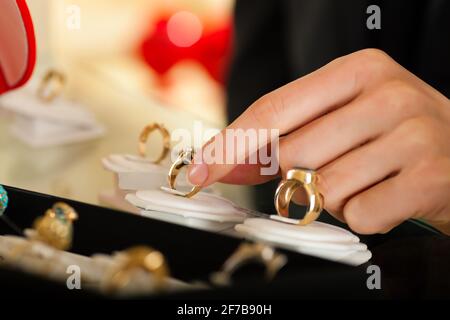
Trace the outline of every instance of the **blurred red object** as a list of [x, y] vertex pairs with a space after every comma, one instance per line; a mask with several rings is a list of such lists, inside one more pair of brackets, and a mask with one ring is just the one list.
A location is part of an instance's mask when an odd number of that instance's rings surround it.
[[0, 3], [0, 94], [19, 87], [26, 83], [30, 77], [33, 71], [36, 59], [36, 47], [35, 38], [32, 20], [28, 9], [25, 0], [2, 0]]
[[231, 22], [214, 29], [205, 30], [197, 42], [187, 47], [178, 46], [170, 39], [168, 31], [168, 25], [170, 18], [163, 18], [157, 22], [151, 33], [144, 40], [141, 46], [141, 53], [144, 59], [149, 65], [153, 69], [162, 77], [175, 65], [179, 62], [185, 60], [194, 60], [204, 66], [212, 78], [223, 84], [225, 80], [231, 52], [232, 26]]

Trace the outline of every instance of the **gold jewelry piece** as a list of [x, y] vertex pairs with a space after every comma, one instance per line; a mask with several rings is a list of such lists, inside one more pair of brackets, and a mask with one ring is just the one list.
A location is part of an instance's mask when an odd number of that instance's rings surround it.
[[107, 283], [106, 288], [107, 292], [115, 292], [127, 286], [130, 281], [132, 272], [140, 268], [152, 274], [155, 278], [157, 288], [162, 288], [165, 280], [169, 275], [169, 270], [164, 255], [160, 252], [150, 247], [142, 246], [136, 246], [138, 247], [133, 247], [123, 252], [125, 255], [125, 262], [112, 274]]
[[284, 267], [287, 262], [287, 259], [285, 255], [278, 253], [271, 247], [260, 243], [243, 243], [238, 248], [227, 260], [223, 266], [221, 271], [213, 274], [212, 277], [212, 282], [218, 285], [229, 285], [233, 275], [240, 267], [249, 263], [250, 262], [257, 262], [263, 264], [265, 267], [265, 276], [268, 281], [272, 280], [276, 275], [280, 269]]
[[162, 136], [163, 140], [163, 149], [161, 153], [157, 159], [151, 162], [156, 164], [159, 163], [166, 158], [169, 153], [170, 149], [170, 132], [161, 124], [153, 123], [146, 126], [141, 132], [139, 138], [139, 142], [138, 149], [139, 153], [142, 157], [146, 157], [146, 145], [149, 135], [156, 130], [159, 131]]
[[73, 240], [73, 221], [79, 217], [76, 212], [72, 207], [67, 204], [62, 202], [59, 202], [54, 204], [52, 208], [47, 210], [44, 216], [37, 218], [32, 226], [36, 232], [35, 239], [43, 242], [59, 250], [66, 250], [70, 248]]
[[[193, 159], [195, 154], [194, 150], [191, 148], [186, 149], [180, 152], [178, 157], [175, 161], [170, 168], [168, 176], [168, 182], [171, 189], [176, 190], [175, 184], [177, 176], [182, 168], [188, 165], [192, 164]], [[184, 194], [180, 194], [180, 196], [190, 198], [196, 194], [201, 191], [202, 187], [200, 186], [194, 186], [189, 192]]]
[[45, 102], [50, 102], [61, 93], [63, 89], [66, 82], [66, 77], [62, 73], [55, 70], [49, 70], [42, 79], [37, 91], [37, 95]]
[[305, 191], [309, 201], [307, 212], [304, 217], [297, 223], [300, 225], [306, 225], [316, 220], [323, 209], [323, 198], [317, 189], [316, 185], [318, 176], [314, 170], [299, 168], [288, 170], [286, 180], [281, 181], [275, 193], [275, 205], [278, 215], [285, 217], [289, 217], [289, 204], [294, 194], [301, 186]]

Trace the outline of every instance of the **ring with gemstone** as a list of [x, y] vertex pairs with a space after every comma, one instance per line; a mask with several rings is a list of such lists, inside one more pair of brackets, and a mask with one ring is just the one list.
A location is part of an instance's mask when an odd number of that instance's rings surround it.
[[[176, 179], [182, 168], [191, 164], [194, 158], [195, 152], [191, 147], [180, 152], [178, 157], [175, 161], [170, 168], [168, 176], [168, 182], [171, 189], [176, 190]], [[201, 191], [202, 187], [200, 186], [194, 186], [189, 192], [185, 193], [181, 193], [178, 195], [189, 198]]]

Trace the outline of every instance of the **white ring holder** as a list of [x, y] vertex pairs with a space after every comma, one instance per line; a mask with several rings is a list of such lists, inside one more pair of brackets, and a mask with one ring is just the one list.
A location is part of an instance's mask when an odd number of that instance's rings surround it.
[[[114, 174], [114, 191], [104, 191], [99, 194], [100, 201], [119, 209], [134, 213], [140, 212], [128, 202], [124, 200], [125, 196], [131, 192], [142, 190], [159, 190], [161, 185], [167, 185], [167, 174], [170, 166], [162, 164], [154, 164], [151, 160], [138, 155], [126, 154], [112, 154], [102, 159], [102, 164], [104, 168]], [[177, 185], [182, 188], [189, 188], [190, 186], [185, 175], [180, 175]], [[218, 192], [210, 187], [203, 191], [207, 193], [216, 193]]]
[[[157, 189], [162, 185], [167, 184], [167, 178], [168, 166], [152, 163], [151, 160], [136, 155], [126, 154], [112, 154], [102, 159], [102, 163], [105, 169], [112, 172], [117, 176], [118, 188], [122, 190], [142, 190]], [[186, 179], [180, 181], [181, 185], [188, 186]]]
[[180, 192], [162, 186], [160, 190], [138, 191], [127, 195], [126, 200], [141, 210], [140, 214], [144, 216], [194, 228], [222, 233], [255, 241], [317, 257], [352, 265], [359, 265], [368, 261], [372, 256], [366, 245], [360, 242], [359, 238], [351, 232], [336, 226], [316, 221], [306, 226], [298, 226], [298, 220], [275, 216], [265, 217], [263, 214], [239, 207], [231, 201], [219, 196], [202, 192], [191, 198], [179, 197]]
[[[102, 191], [99, 195], [99, 200], [103, 203], [128, 212], [139, 213], [140, 210], [125, 200], [125, 196], [129, 193], [139, 190], [146, 190], [159, 189], [160, 186], [167, 184], [167, 177], [168, 167], [161, 164], [155, 164], [150, 160], [138, 155], [124, 154], [112, 154], [102, 159], [102, 164], [104, 168], [114, 174], [114, 190], [110, 191]], [[188, 185], [186, 178], [180, 182], [184, 185]]]
[[270, 219], [254, 218], [247, 219], [241, 224], [235, 226], [236, 231], [249, 239], [266, 243], [279, 247], [288, 249], [308, 255], [352, 265], [359, 265], [368, 261], [372, 256], [366, 245], [360, 242], [359, 238], [355, 235], [348, 231], [339, 227], [316, 221], [304, 226], [298, 226], [298, 220], [286, 218], [278, 216], [271, 216]]
[[93, 114], [88, 111], [80, 104], [67, 100], [60, 96], [56, 97], [51, 101], [47, 102], [39, 98], [36, 92], [36, 85], [31, 84], [21, 89], [3, 95], [0, 100], [0, 106], [15, 115], [14, 120], [10, 128], [12, 134], [21, 141], [30, 146], [36, 148], [40, 148], [75, 143], [95, 139], [104, 135], [105, 131], [104, 127], [98, 123]]
[[234, 234], [233, 228], [237, 223], [241, 223], [248, 217], [246, 213], [229, 200], [214, 194], [201, 192], [192, 198], [187, 198], [179, 196], [176, 191], [168, 188], [162, 187], [163, 190], [153, 190], [139, 191], [127, 195], [125, 199], [135, 206], [141, 209], [141, 215], [160, 220], [203, 230], [218, 232], [225, 232], [229, 231]]

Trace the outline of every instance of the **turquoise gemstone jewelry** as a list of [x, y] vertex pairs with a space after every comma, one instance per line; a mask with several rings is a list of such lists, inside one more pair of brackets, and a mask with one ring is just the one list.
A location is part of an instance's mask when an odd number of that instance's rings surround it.
[[12, 229], [17, 233], [22, 236], [23, 232], [15, 223], [8, 219], [8, 218], [4, 213], [8, 207], [8, 203], [9, 201], [7, 192], [1, 184], [0, 187], [0, 218]]
[[6, 191], [2, 185], [0, 185], [0, 216], [2, 216], [8, 205], [8, 196]]

